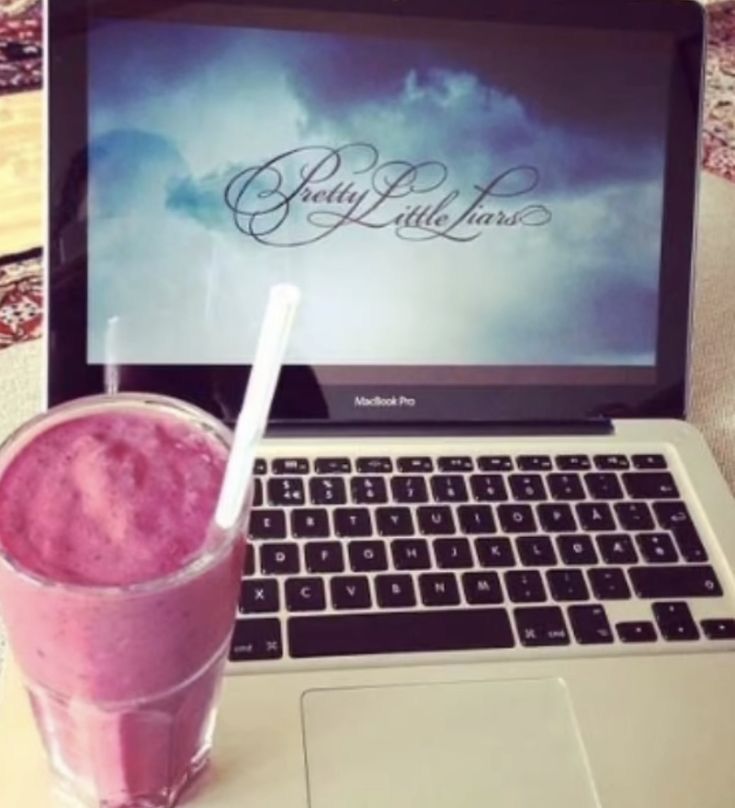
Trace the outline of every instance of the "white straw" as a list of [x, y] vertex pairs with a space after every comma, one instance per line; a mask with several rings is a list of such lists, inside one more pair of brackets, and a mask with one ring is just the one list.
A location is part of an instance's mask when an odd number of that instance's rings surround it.
[[236, 425], [234, 438], [215, 514], [215, 523], [222, 530], [231, 530], [239, 519], [253, 475], [257, 449], [266, 428], [276, 386], [283, 362], [294, 318], [300, 299], [300, 291], [295, 287], [284, 283], [272, 287], [257, 346], [255, 356], [242, 407]]
[[105, 344], [104, 387], [107, 394], [112, 395], [119, 392], [120, 384], [119, 357], [119, 316], [114, 316], [108, 319], [105, 334]]

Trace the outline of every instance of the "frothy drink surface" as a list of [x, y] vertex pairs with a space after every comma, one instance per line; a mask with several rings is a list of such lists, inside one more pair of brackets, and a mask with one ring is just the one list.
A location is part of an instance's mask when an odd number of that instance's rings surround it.
[[132, 584], [154, 579], [185, 566], [200, 550], [213, 515], [226, 461], [225, 449], [202, 431], [193, 429], [185, 421], [133, 411], [118, 410], [83, 416], [56, 426], [38, 436], [16, 456], [2, 475], [0, 490], [0, 543], [18, 562], [31, 571], [61, 582], [93, 585]]

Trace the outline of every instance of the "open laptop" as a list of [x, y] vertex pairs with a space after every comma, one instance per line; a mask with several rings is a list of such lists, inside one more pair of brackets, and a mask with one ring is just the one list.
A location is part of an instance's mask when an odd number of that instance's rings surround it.
[[[701, 436], [684, 420], [703, 38], [703, 10], [690, 2], [662, 1], [318, 0], [295, 2], [52, 0], [49, 4], [50, 161], [48, 403], [114, 388], [176, 394], [232, 422], [242, 395], [267, 288], [281, 279], [300, 285], [304, 299], [258, 471], [251, 549], [224, 693], [214, 770], [190, 804], [215, 808], [255, 805], [273, 808], [480, 808], [723, 808], [735, 804], [735, 505]], [[43, 757], [14, 673], [5, 689], [1, 741], [0, 804], [36, 808], [49, 804]]]

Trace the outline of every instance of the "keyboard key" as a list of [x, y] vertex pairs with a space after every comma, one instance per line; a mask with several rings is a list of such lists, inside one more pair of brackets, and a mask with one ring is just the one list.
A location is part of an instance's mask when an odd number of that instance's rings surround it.
[[464, 650], [513, 647], [514, 641], [508, 613], [502, 608], [390, 612], [351, 615], [295, 617], [289, 619], [287, 628], [291, 655], [296, 658]]
[[291, 528], [291, 533], [294, 538], [327, 538], [330, 534], [329, 522], [327, 510], [319, 508], [304, 508], [302, 509], [293, 509], [290, 516]]
[[693, 524], [686, 505], [680, 501], [672, 501], [668, 502], [657, 502], [653, 504], [653, 508], [660, 526], [664, 529], [672, 529]]
[[253, 507], [261, 507], [264, 502], [263, 487], [262, 480], [257, 477], [254, 480]]
[[569, 617], [575, 637], [581, 645], [599, 644], [608, 644], [613, 642], [613, 633], [604, 608], [600, 605], [581, 605], [579, 606], [570, 606], [568, 610]]
[[558, 601], [582, 601], [589, 600], [589, 592], [583, 574], [580, 570], [550, 570], [546, 572], [547, 582], [552, 599]]
[[502, 476], [498, 474], [483, 474], [470, 476], [470, 486], [473, 498], [477, 501], [483, 502], [490, 501], [507, 501], [508, 495], [504, 480]]
[[604, 600], [610, 599], [615, 600], [629, 599], [631, 595], [629, 587], [622, 570], [615, 568], [599, 568], [589, 570], [588, 574], [593, 593], [597, 599]]
[[286, 537], [286, 524], [285, 513], [279, 510], [259, 509], [255, 509], [250, 513], [249, 528], [249, 534], [252, 539], [281, 539]]
[[498, 471], [509, 471], [514, 469], [512, 458], [508, 456], [482, 456], [478, 458], [478, 466], [481, 471], [497, 472]]
[[276, 618], [250, 618], [236, 621], [230, 651], [230, 660], [235, 661], [251, 661], [279, 659], [283, 657], [283, 652], [280, 621]]
[[531, 507], [521, 504], [517, 505], [506, 504], [498, 506], [498, 516], [502, 531], [510, 533], [530, 533], [536, 531], [536, 522]]
[[371, 604], [369, 581], [367, 577], [361, 576], [341, 576], [330, 579], [330, 589], [333, 608], [338, 610], [349, 609], [363, 609], [370, 608]]
[[609, 507], [605, 502], [598, 502], [596, 503], [581, 503], [576, 505], [577, 514], [580, 525], [583, 530], [597, 532], [615, 530], [616, 525]]
[[457, 510], [459, 521], [461, 531], [468, 534], [491, 533], [497, 532], [491, 508], [485, 505], [460, 505]]
[[373, 534], [369, 510], [366, 508], [336, 508], [333, 513], [335, 533], [340, 537], [367, 537]]
[[609, 534], [602, 534], [597, 536], [597, 541], [600, 552], [604, 561], [609, 564], [624, 565], [637, 563], [638, 556], [631, 537], [625, 534], [613, 533]]
[[704, 562], [708, 560], [708, 555], [700, 538], [695, 527], [691, 524], [685, 523], [671, 528], [677, 546], [682, 557], [689, 562]]
[[347, 500], [345, 483], [343, 479], [338, 477], [326, 477], [322, 478], [311, 478], [308, 483], [311, 502], [316, 505], [338, 505], [345, 504]]
[[352, 470], [352, 465], [349, 458], [341, 457], [332, 457], [328, 458], [317, 458], [315, 461], [315, 472], [318, 474], [349, 474]]
[[665, 529], [671, 530], [673, 534], [680, 552], [684, 559], [691, 562], [707, 561], [708, 556], [686, 506], [683, 502], [655, 502], [653, 508], [660, 526]]
[[435, 469], [431, 457], [422, 456], [420, 457], [403, 457], [398, 459], [397, 463], [398, 471], [403, 473], [422, 472], [431, 472]]
[[467, 602], [471, 604], [482, 604], [501, 603], [503, 600], [503, 595], [500, 583], [499, 576], [493, 572], [467, 572], [462, 575], [462, 584]]
[[591, 462], [589, 457], [585, 455], [560, 455], [556, 457], [556, 467], [563, 471], [567, 471], [586, 470], [591, 468]]
[[594, 464], [596, 468], [603, 470], [622, 470], [630, 468], [630, 464], [626, 456], [619, 454], [612, 454], [610, 455], [596, 455], [594, 458]]
[[679, 493], [673, 478], [669, 473], [661, 472], [640, 473], [631, 472], [622, 475], [624, 484], [629, 496], [635, 499], [678, 499]]
[[305, 562], [306, 570], [311, 573], [338, 573], [344, 571], [344, 557], [342, 544], [335, 541], [327, 542], [311, 542], [305, 545]]
[[240, 610], [245, 613], [258, 613], [277, 612], [280, 607], [278, 584], [276, 580], [270, 579], [252, 579], [243, 581], [241, 585], [240, 603]]
[[544, 500], [548, 499], [541, 475], [533, 474], [527, 474], [521, 475], [513, 474], [509, 476], [508, 480], [513, 497], [519, 501], [535, 501]]
[[551, 457], [544, 455], [524, 455], [518, 457], [516, 462], [519, 470], [524, 471], [545, 471], [550, 470], [553, 468]]
[[422, 503], [428, 501], [428, 490], [424, 477], [407, 475], [400, 477], [392, 477], [390, 481], [390, 486], [394, 501], [400, 503]]
[[593, 544], [589, 536], [585, 534], [574, 534], [570, 535], [561, 535], [557, 537], [557, 546], [563, 563], [569, 565], [593, 565], [598, 563], [598, 558]]
[[550, 607], [539, 607], [515, 608], [513, 612], [521, 644], [528, 647], [568, 645], [570, 640], [561, 608], [552, 606]]
[[387, 490], [385, 480], [381, 477], [365, 475], [358, 477], [353, 477], [350, 482], [350, 489], [353, 502], [357, 504], [384, 503], [388, 501]]
[[393, 560], [393, 564], [397, 570], [405, 570], [428, 569], [432, 566], [427, 543], [424, 539], [402, 539], [391, 542], [391, 553]]
[[589, 473], [584, 475], [585, 483], [592, 499], [599, 500], [609, 500], [622, 499], [624, 495], [616, 474], [604, 473]]
[[437, 461], [437, 465], [440, 471], [448, 472], [473, 471], [474, 469], [474, 464], [472, 460], [469, 456], [453, 456], [451, 457], [440, 457]]
[[557, 561], [555, 552], [549, 536], [525, 536], [519, 537], [516, 541], [516, 547], [521, 563], [525, 566], [551, 566], [556, 565]]
[[416, 599], [412, 577], [408, 575], [378, 575], [375, 579], [376, 590], [378, 605], [382, 608], [408, 608], [416, 605]]
[[256, 546], [252, 544], [248, 544], [246, 548], [244, 570], [245, 576], [250, 576], [254, 575], [256, 566]]
[[546, 480], [549, 490], [552, 499], [561, 501], [582, 500], [586, 499], [586, 494], [582, 485], [579, 475], [575, 474], [561, 474], [556, 473], [547, 475]]
[[470, 545], [467, 539], [463, 538], [444, 538], [442, 539], [436, 539], [433, 544], [434, 554], [436, 559], [437, 567], [441, 569], [462, 569], [470, 568], [474, 566]]
[[653, 623], [649, 621], [628, 621], [619, 623], [616, 627], [618, 635], [621, 641], [625, 643], [652, 642], [657, 640], [657, 635], [655, 627]]
[[376, 474], [381, 473], [390, 473], [394, 470], [392, 460], [388, 457], [363, 457], [357, 459], [356, 466], [358, 473]]
[[419, 576], [419, 585], [423, 604], [430, 607], [439, 606], [457, 605], [460, 601], [459, 592], [456, 579], [454, 575], [450, 573], [439, 573], [437, 574], [423, 574]]
[[282, 544], [263, 544], [260, 549], [260, 556], [261, 572], [265, 575], [278, 574], [276, 575], [289, 574], [299, 574], [300, 568], [298, 546], [292, 543], [284, 543]]
[[456, 532], [454, 521], [451, 509], [446, 506], [419, 506], [417, 510], [419, 531], [425, 535], [450, 535]]
[[350, 561], [351, 569], [355, 572], [382, 571], [388, 569], [388, 564], [386, 550], [384, 543], [379, 541], [355, 541], [348, 544], [348, 553]]
[[406, 507], [378, 507], [375, 512], [376, 524], [379, 535], [388, 536], [408, 536], [413, 535], [415, 531], [412, 514], [410, 509]]
[[308, 474], [310, 470], [310, 465], [308, 459], [304, 458], [278, 458], [272, 460], [271, 465], [273, 475], [283, 475], [296, 474], [301, 475]]
[[281, 478], [270, 478], [267, 482], [267, 496], [268, 500], [271, 505], [294, 505], [296, 506], [305, 504], [305, 495], [303, 482], [301, 478], [295, 477], [283, 477]]
[[639, 469], [650, 470], [667, 469], [667, 463], [665, 457], [660, 454], [638, 454], [632, 456], [632, 463], [634, 468]]
[[722, 595], [722, 588], [712, 567], [704, 565], [675, 565], [671, 566], [657, 566], [637, 567], [629, 570], [630, 579], [637, 595], [642, 598], [679, 598], [702, 597], [718, 597]]
[[496, 538], [480, 538], [476, 540], [475, 545], [477, 553], [481, 566], [490, 568], [503, 567], [511, 567], [515, 566], [515, 559], [511, 543], [509, 539], [501, 537]]
[[323, 579], [316, 577], [309, 578], [292, 578], [285, 581], [285, 597], [287, 610], [291, 612], [310, 611], [322, 611], [326, 608], [324, 584]]
[[701, 621], [701, 625], [706, 637], [710, 639], [735, 639], [735, 620], [728, 618], [721, 618], [719, 619], [706, 619]]
[[505, 586], [511, 601], [518, 603], [530, 603], [547, 601], [546, 594], [542, 578], [539, 572], [531, 570], [527, 571], [511, 571], [504, 573], [505, 582]]
[[693, 619], [688, 604], [681, 602], [661, 602], [652, 604], [653, 613], [660, 631], [665, 640], [678, 641], [695, 640], [699, 638], [699, 631]]
[[562, 503], [560, 504], [542, 504], [537, 507], [537, 514], [542, 529], [553, 533], [574, 531], [577, 527], [575, 519], [571, 509], [568, 505]]
[[650, 563], [669, 563], [678, 561], [678, 556], [672, 540], [668, 533], [663, 533], [655, 532], [653, 533], [641, 533], [636, 536], [636, 540], [642, 556], [644, 560]]
[[267, 464], [264, 458], [257, 458], [254, 465], [254, 473], [257, 475], [265, 475], [267, 472]]
[[652, 514], [648, 505], [644, 502], [623, 502], [614, 504], [614, 508], [619, 524], [623, 529], [632, 531], [639, 530], [653, 530], [655, 526]]
[[468, 499], [468, 494], [465, 482], [463, 477], [459, 475], [435, 475], [431, 477], [430, 482], [434, 500], [438, 502], [466, 502]]

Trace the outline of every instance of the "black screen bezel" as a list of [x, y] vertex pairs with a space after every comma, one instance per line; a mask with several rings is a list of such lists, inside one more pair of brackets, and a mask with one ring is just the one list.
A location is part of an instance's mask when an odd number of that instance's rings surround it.
[[[545, 422], [620, 417], [683, 417], [685, 411], [692, 258], [702, 77], [704, 19], [702, 7], [689, 0], [521, 0], [455, 0], [450, 5], [437, 0], [281, 0], [259, 3], [220, 0], [216, 3], [283, 9], [284, 14], [308, 11], [389, 15], [405, 25], [411, 16], [587, 28], [661, 32], [671, 37], [673, 58], [669, 111], [662, 237], [661, 282], [656, 377], [653, 384], [492, 384], [418, 385], [375, 381], [376, 369], [371, 368], [369, 383], [323, 384], [318, 369], [305, 366], [284, 368], [271, 415], [275, 420], [321, 423], [382, 422]], [[86, 32], [96, 16], [155, 13], [183, 5], [169, 0], [49, 0], [49, 229], [47, 245], [49, 317], [48, 360], [48, 404], [104, 390], [104, 368], [87, 364], [87, 257], [84, 209], [87, 168]], [[172, 395], [194, 402], [228, 421], [236, 414], [247, 378], [247, 366], [139, 366], [120, 369], [124, 388]], [[396, 392], [417, 402], [413, 407], [354, 407], [355, 396], [391, 398]], [[345, 376], [356, 377], [354, 367]]]

